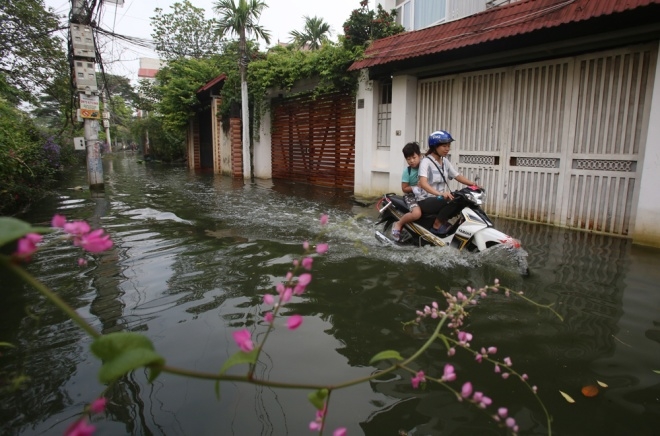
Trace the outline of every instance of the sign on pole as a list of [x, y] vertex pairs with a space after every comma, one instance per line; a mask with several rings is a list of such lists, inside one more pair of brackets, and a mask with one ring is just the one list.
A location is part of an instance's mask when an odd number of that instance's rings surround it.
[[74, 145], [74, 150], [82, 150], [82, 151], [86, 150], [85, 143], [85, 138], [83, 137], [75, 137], [74, 139], [73, 137]]
[[99, 100], [98, 96], [92, 96], [81, 94], [80, 97], [80, 110], [82, 118], [93, 119], [101, 119], [100, 107]]

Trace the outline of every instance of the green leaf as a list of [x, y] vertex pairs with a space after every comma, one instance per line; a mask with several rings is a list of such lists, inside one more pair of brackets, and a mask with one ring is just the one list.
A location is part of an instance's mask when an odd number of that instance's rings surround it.
[[256, 348], [251, 351], [246, 353], [247, 352], [240, 351], [236, 353], [226, 360], [221, 369], [219, 374], [224, 374], [229, 368], [236, 365], [245, 363], [252, 364], [256, 363], [258, 353], [258, 349]]
[[317, 410], [321, 410], [324, 408], [325, 402], [329, 394], [328, 389], [323, 388], [309, 394], [308, 395], [309, 400], [314, 406]]
[[[92, 352], [104, 362], [99, 372], [99, 380], [104, 383], [109, 383], [137, 368], [153, 365], [160, 366], [164, 365], [165, 359], [155, 352], [152, 342], [144, 336], [136, 333], [128, 332], [119, 332], [101, 336], [92, 343], [91, 348]], [[149, 381], [153, 381], [160, 373], [160, 369], [152, 367], [150, 372]]]
[[0, 342], [0, 346], [3, 347], [9, 347], [14, 348], [16, 347], [12, 344], [8, 342]]
[[653, 370], [653, 372], [660, 374], [660, 370]]
[[22, 237], [29, 233], [47, 233], [53, 230], [49, 228], [43, 227], [33, 227], [29, 224], [21, 220], [10, 217], [0, 217], [0, 246], [6, 245], [6, 244]]
[[379, 353], [373, 357], [372, 358], [369, 363], [372, 364], [378, 361], [390, 359], [400, 360], [398, 361], [404, 360], [402, 356], [401, 356], [399, 352], [392, 350], [387, 350]]

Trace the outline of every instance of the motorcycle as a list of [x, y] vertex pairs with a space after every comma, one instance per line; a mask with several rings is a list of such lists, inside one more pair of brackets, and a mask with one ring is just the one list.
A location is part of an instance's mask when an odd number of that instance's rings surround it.
[[486, 197], [485, 189], [475, 186], [470, 186], [453, 192], [454, 201], [460, 212], [449, 220], [449, 226], [445, 233], [439, 234], [434, 232], [432, 226], [436, 215], [424, 215], [417, 221], [405, 224], [401, 230], [398, 242], [385, 235], [390, 233], [393, 224], [409, 211], [403, 196], [390, 193], [384, 195], [375, 206], [379, 212], [379, 220], [376, 225], [384, 224], [383, 232], [376, 231], [376, 237], [381, 243], [423, 246], [427, 245], [440, 246], [450, 246], [471, 252], [482, 252], [496, 246], [505, 246], [513, 250], [521, 250], [520, 241], [494, 228], [493, 224], [481, 207]]

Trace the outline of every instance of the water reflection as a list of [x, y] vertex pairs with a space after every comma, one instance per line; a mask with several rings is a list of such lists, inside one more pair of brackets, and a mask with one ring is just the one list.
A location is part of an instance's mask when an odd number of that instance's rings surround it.
[[[101, 197], [68, 188], [84, 184], [85, 169], [73, 174], [58, 195], [25, 218], [44, 225], [56, 211], [107, 228], [116, 246], [79, 269], [74, 265], [79, 252], [61, 243], [45, 249], [28, 268], [57, 291], [102, 332], [139, 331], [147, 335], [171, 365], [213, 372], [237, 349], [230, 335], [234, 328], [249, 328], [258, 339], [264, 333], [262, 295], [273, 291], [306, 240], [313, 240], [320, 230], [319, 214], [330, 213], [332, 225], [327, 233], [331, 252], [314, 262], [314, 280], [307, 294], [288, 305], [285, 312], [304, 315], [303, 328], [295, 331], [279, 328], [269, 339], [257, 376], [280, 380], [334, 383], [366, 375], [380, 368], [369, 365], [370, 358], [379, 351], [392, 348], [408, 356], [429, 336], [426, 328], [402, 329], [418, 308], [440, 297], [436, 288], [455, 291], [492, 282], [496, 278], [543, 304], [551, 304], [564, 318], [563, 323], [548, 312], [499, 295], [474, 308], [466, 328], [475, 334], [474, 346], [498, 345], [502, 356], [510, 355], [518, 372], [528, 373], [554, 418], [554, 435], [653, 434], [660, 424], [659, 347], [658, 251], [633, 247], [627, 240], [496, 219], [497, 227], [523, 241], [531, 274], [522, 278], [506, 255], [457, 253], [451, 249], [385, 249], [372, 237], [376, 210], [352, 202], [350, 193], [279, 181], [259, 181], [251, 185], [206, 173], [196, 174], [177, 167], [138, 164], [131, 155], [106, 156], [106, 191]], [[11, 280], [0, 309], [0, 339], [20, 346], [0, 357], [2, 374], [23, 373], [32, 377], [21, 391], [0, 399], [2, 434], [59, 434], [85, 405], [105, 389], [96, 380], [99, 363], [88, 354], [89, 341], [31, 290]], [[97, 423], [102, 433], [115, 434], [302, 434], [315, 415], [303, 392], [274, 390], [238, 384], [222, 384], [220, 401], [216, 399], [212, 383], [164, 375], [148, 385], [144, 371], [138, 371], [109, 388], [109, 415]], [[482, 413], [454, 400], [452, 395], [437, 387], [413, 391], [409, 376], [400, 371], [387, 378], [334, 393], [328, 427], [346, 426], [351, 434], [500, 434], [500, 430]], [[546, 434], [545, 419], [533, 396], [518, 383], [493, 377], [493, 367], [476, 364], [471, 356], [459, 355], [453, 359], [462, 382], [468, 379], [515, 415], [524, 434]], [[439, 344], [416, 363], [431, 375], [439, 375], [448, 356]], [[581, 397], [580, 388], [599, 380], [610, 385], [594, 398]], [[572, 395], [577, 403], [570, 405], [558, 394], [559, 389]]]

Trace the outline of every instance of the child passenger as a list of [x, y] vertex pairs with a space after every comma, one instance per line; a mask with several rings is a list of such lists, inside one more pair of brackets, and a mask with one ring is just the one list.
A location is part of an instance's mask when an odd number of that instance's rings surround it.
[[399, 221], [394, 223], [391, 231], [392, 237], [395, 241], [399, 241], [401, 230], [405, 224], [418, 220], [422, 214], [421, 209], [417, 203], [417, 195], [420, 194], [420, 187], [418, 187], [418, 169], [421, 159], [421, 152], [418, 142], [409, 142], [403, 147], [402, 151], [408, 165], [408, 167], [403, 171], [401, 187], [405, 195], [404, 199], [410, 211], [401, 217]]

